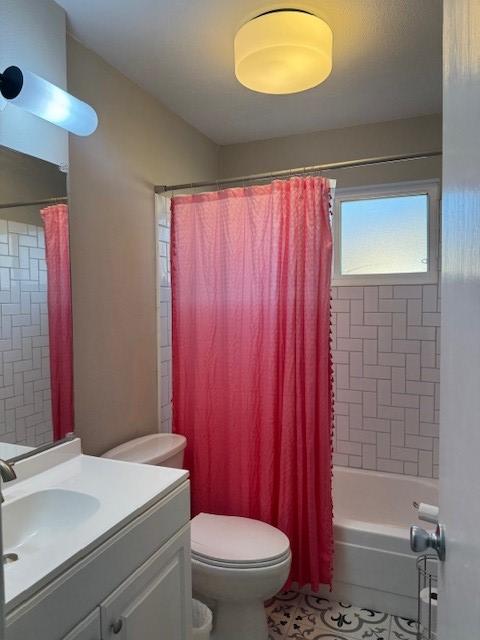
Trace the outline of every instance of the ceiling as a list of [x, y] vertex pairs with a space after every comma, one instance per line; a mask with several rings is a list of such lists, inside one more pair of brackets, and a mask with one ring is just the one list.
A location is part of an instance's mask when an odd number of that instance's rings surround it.
[[[311, 0], [309, 4], [294, 2], [263, 2], [259, 0], [56, 0], [68, 12], [70, 30], [74, 36], [192, 125], [219, 144], [226, 144], [436, 113], [441, 111], [441, 64], [442, 0]], [[334, 33], [333, 73], [323, 84], [306, 92], [284, 96], [270, 96], [252, 92], [239, 84], [234, 75], [233, 42], [235, 32], [247, 19], [273, 7], [293, 7], [313, 10], [330, 24]]]

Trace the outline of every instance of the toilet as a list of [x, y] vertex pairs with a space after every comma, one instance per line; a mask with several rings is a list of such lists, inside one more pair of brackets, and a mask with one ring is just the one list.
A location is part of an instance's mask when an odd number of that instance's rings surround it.
[[134, 439], [126, 442], [104, 453], [102, 457], [132, 462], [175, 468], [183, 468], [184, 451], [186, 446], [186, 438], [180, 434], [162, 433], [156, 433]]
[[[281, 589], [289, 575], [291, 563], [291, 551], [288, 537], [278, 529], [261, 521], [248, 518], [201, 513], [191, 520], [192, 580], [194, 594], [200, 600], [207, 602], [214, 610], [214, 625], [212, 640], [268, 640], [268, 634], [264, 603]], [[112, 459], [177, 468], [182, 468], [186, 438], [178, 434], [165, 434], [157, 433], [134, 439], [106, 452], [103, 456]]]
[[288, 577], [291, 564], [291, 555], [288, 537], [276, 528], [260, 521], [247, 518], [200, 513], [191, 522], [192, 566], [192, 582], [195, 596], [208, 602], [214, 601], [214, 628], [212, 640], [268, 640], [268, 634], [264, 603], [281, 589]]

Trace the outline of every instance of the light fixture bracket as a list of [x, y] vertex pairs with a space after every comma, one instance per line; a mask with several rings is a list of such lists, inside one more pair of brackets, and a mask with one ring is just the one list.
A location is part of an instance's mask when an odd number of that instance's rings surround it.
[[22, 90], [24, 81], [23, 74], [20, 68], [16, 66], [9, 66], [0, 76], [0, 94], [7, 100], [11, 100], [17, 98]]

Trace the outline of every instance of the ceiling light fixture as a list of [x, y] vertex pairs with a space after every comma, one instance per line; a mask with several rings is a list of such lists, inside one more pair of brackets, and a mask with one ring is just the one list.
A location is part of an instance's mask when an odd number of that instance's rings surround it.
[[6, 101], [79, 136], [88, 136], [96, 130], [98, 123], [98, 118], [94, 109], [89, 105], [42, 78], [31, 72], [23, 70], [15, 66], [9, 66], [0, 76], [0, 94]]
[[315, 15], [298, 9], [279, 9], [262, 14], [243, 25], [236, 34], [234, 45], [236, 76], [240, 83], [254, 91], [271, 94], [286, 94], [300, 92], [314, 87], [322, 82], [330, 75], [332, 67], [332, 47], [333, 37], [331, 28], [321, 19]]

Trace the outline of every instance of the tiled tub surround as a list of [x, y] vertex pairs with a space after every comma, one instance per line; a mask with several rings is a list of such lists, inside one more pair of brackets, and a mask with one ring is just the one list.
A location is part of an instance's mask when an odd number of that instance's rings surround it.
[[47, 294], [47, 275], [43, 227], [0, 219], [0, 321], [0, 441], [36, 446], [52, 440], [51, 400]]
[[440, 302], [438, 284], [414, 285], [332, 287], [332, 344], [335, 367], [335, 408], [336, 420], [334, 444], [334, 463], [339, 465], [425, 477], [438, 477], [439, 350], [440, 328]]
[[[428, 477], [437, 476], [438, 464], [439, 343], [440, 305], [437, 285], [401, 285], [395, 286], [332, 287], [333, 352], [336, 378], [335, 396], [336, 424], [334, 443], [334, 462], [338, 465]], [[158, 374], [159, 386], [159, 431], [171, 431], [171, 341], [170, 200], [158, 195], [156, 219], [157, 265]]]
[[170, 199], [157, 194], [156, 199], [156, 237], [157, 259], [157, 349], [158, 401], [159, 405], [158, 410], [159, 432], [170, 432], [172, 428], [172, 315], [171, 292], [170, 255]]

